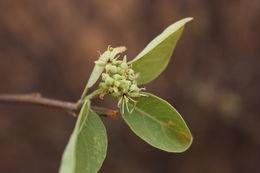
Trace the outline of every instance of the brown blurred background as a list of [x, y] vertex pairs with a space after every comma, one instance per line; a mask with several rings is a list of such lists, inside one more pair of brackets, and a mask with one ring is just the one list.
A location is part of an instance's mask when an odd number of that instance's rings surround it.
[[[192, 15], [196, 20], [188, 24], [175, 52], [174, 56], [167, 69], [158, 79], [146, 86], [149, 91], [167, 100], [172, 104], [182, 113], [194, 136], [194, 142], [190, 149], [182, 154], [170, 154], [151, 147], [133, 134], [121, 119], [117, 120], [104, 119], [108, 131], [109, 139], [108, 155], [100, 172], [109, 173], [248, 173], [260, 173], [260, 120], [259, 116], [260, 78], [259, 64], [260, 26], [260, 0], [254, 0], [175, 0], [112, 0], [108, 1], [94, 0], [47, 0], [43, 1], [25, 0], [0, 0], [0, 93], [23, 93], [40, 92], [45, 96], [63, 100], [75, 101], [79, 98], [92, 69], [94, 60], [98, 57], [97, 50], [104, 51], [109, 44], [113, 46], [125, 45], [128, 49], [127, 54], [132, 58], [140, 52], [145, 46], [150, 41], [165, 28], [179, 19]], [[57, 173], [62, 153], [72, 131], [75, 120], [65, 112], [27, 105], [6, 105], [0, 104], [0, 173]], [[115, 106], [109, 99], [102, 106]], [[95, 104], [100, 105], [98, 99]]]

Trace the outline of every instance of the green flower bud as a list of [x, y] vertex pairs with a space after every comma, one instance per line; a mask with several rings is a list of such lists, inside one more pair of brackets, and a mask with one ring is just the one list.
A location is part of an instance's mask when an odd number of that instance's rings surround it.
[[108, 87], [108, 92], [109, 94], [113, 94], [114, 92], [113, 88], [112, 87]]
[[120, 92], [115, 92], [111, 94], [113, 97], [119, 97], [123, 94]]
[[122, 93], [128, 93], [128, 91], [129, 87], [125, 87], [121, 89], [122, 91]]
[[113, 78], [112, 78], [109, 76], [105, 78], [105, 84], [110, 86], [111, 85], [112, 85], [114, 81]]
[[134, 75], [134, 70], [130, 69], [129, 68], [127, 72], [128, 74], [129, 75]]
[[102, 89], [106, 89], [106, 84], [103, 82], [102, 81], [99, 85], [99, 88]]
[[113, 77], [115, 80], [120, 80], [121, 79], [121, 75], [117, 74], [114, 74]]
[[109, 46], [108, 49], [111, 53], [114, 49], [114, 48]]
[[114, 85], [115, 87], [119, 87], [120, 86], [120, 82], [116, 80], [114, 80]]
[[128, 78], [129, 80], [134, 81], [136, 78], [136, 76], [134, 75], [129, 75]]
[[120, 86], [123, 90], [124, 89], [128, 90], [131, 84], [131, 81], [127, 80], [121, 80], [120, 82]]
[[105, 67], [106, 72], [109, 72], [112, 65], [111, 64], [107, 64]]
[[128, 69], [128, 64], [126, 62], [122, 62], [120, 66], [122, 69]]
[[102, 78], [103, 82], [108, 76], [109, 78], [109, 74], [105, 73], [102, 73]]
[[118, 74], [114, 74], [113, 77], [114, 79], [118, 81], [121, 80], [125, 80], [126, 78], [126, 77]]
[[123, 69], [120, 67], [118, 67], [118, 74], [123, 75], [125, 75], [125, 69]]
[[110, 72], [113, 73], [117, 73], [117, 67], [115, 66], [111, 66]]
[[115, 65], [107, 64], [105, 68], [107, 72], [116, 73], [117, 73], [117, 67]]
[[135, 91], [139, 92], [140, 90], [137, 86], [136, 84], [133, 84], [131, 85], [129, 90], [131, 91]]
[[113, 65], [117, 65], [117, 66], [121, 64], [123, 61], [121, 60], [113, 60], [112, 63]]
[[117, 87], [113, 87], [113, 89], [114, 93], [118, 93], [118, 88]]

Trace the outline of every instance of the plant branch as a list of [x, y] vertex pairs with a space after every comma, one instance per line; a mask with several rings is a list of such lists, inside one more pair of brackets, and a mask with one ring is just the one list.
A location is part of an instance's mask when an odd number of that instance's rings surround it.
[[[53, 108], [64, 110], [65, 110], [76, 115], [76, 114], [79, 110], [81, 106], [79, 103], [75, 103], [64, 101], [58, 100], [42, 97], [40, 93], [35, 93], [31, 94], [0, 94], [0, 103], [7, 103], [11, 104], [15, 103], [26, 104], [31, 104], [36, 105]], [[91, 108], [99, 115], [111, 118], [116, 118], [118, 114], [118, 111], [100, 107], [92, 106]]]

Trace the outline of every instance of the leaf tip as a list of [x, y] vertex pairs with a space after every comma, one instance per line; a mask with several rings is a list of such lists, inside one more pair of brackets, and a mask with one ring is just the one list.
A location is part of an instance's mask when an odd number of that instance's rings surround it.
[[184, 140], [187, 144], [193, 143], [192, 142], [193, 139], [191, 134], [187, 135], [187, 134], [183, 132], [179, 132], [179, 134]]
[[183, 23], [183, 25], [184, 25], [189, 22], [195, 19], [192, 17], [187, 17], [179, 21]]
[[180, 132], [179, 134], [183, 139], [186, 144], [184, 145], [186, 146], [181, 149], [183, 150], [179, 150], [178, 153], [180, 153], [184, 152], [190, 148], [193, 142], [193, 137], [191, 133], [188, 135], [184, 133]]
[[186, 17], [185, 19], [188, 21], [191, 21], [195, 18], [193, 17]]

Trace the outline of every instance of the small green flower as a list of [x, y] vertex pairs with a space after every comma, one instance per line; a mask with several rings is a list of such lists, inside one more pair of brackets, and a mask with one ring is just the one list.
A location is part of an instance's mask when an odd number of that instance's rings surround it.
[[140, 87], [139, 89], [136, 84], [133, 84], [131, 85], [129, 90], [132, 92], [132, 91], [139, 92], [140, 91]]
[[99, 84], [99, 88], [103, 90], [104, 88], [105, 90], [107, 86], [106, 85], [104, 82], [102, 82]]
[[117, 67], [115, 65], [107, 64], [105, 67], [106, 72], [109, 73], [113, 73], [113, 74], [117, 73]]
[[113, 87], [113, 90], [116, 95], [118, 92], [119, 92], [117, 87]]
[[114, 86], [118, 88], [120, 86], [120, 82], [116, 80], [114, 80]]
[[108, 76], [109, 78], [109, 74], [105, 73], [102, 73], [102, 78], [103, 82]]
[[109, 86], [113, 84], [114, 80], [114, 79], [109, 76], [105, 78], [105, 84]]
[[113, 77], [115, 80], [125, 80], [126, 78], [126, 77], [118, 74], [114, 74]]
[[113, 66], [114, 65], [118, 65], [117, 66], [121, 64], [123, 61], [122, 60], [118, 60], [116, 61], [112, 61]]
[[128, 64], [126, 62], [122, 62], [120, 65], [121, 68], [124, 69], [128, 69]]

